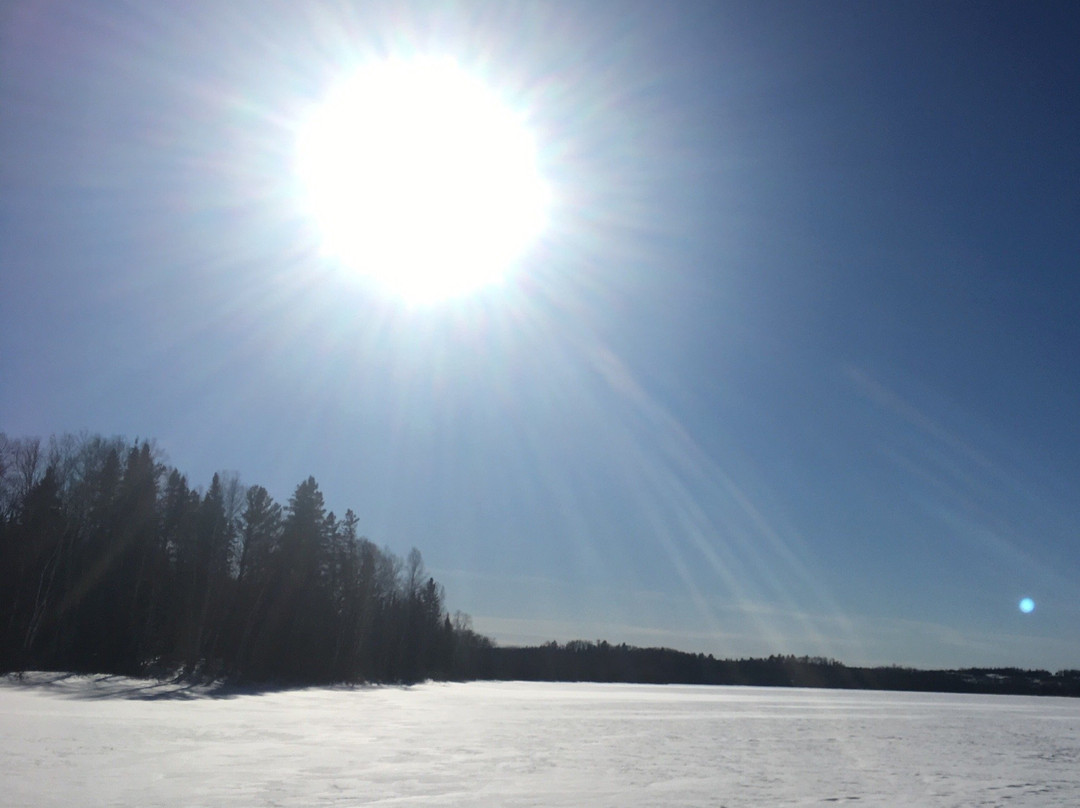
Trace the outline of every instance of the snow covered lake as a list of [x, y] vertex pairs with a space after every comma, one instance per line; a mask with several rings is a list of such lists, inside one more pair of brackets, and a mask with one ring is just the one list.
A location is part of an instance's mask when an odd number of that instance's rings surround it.
[[6, 806], [296, 806], [340, 805], [477, 806], [799, 806], [845, 804], [914, 806], [1080, 806], [1080, 699], [711, 687], [506, 683], [430, 684], [415, 687], [331, 688], [259, 693], [197, 689], [106, 677], [33, 674], [0, 680], [0, 803]]

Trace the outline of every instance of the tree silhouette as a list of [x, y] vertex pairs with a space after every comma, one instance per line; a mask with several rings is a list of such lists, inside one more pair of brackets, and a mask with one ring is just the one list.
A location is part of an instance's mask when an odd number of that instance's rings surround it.
[[32, 668], [130, 674], [172, 674], [283, 682], [417, 681], [430, 677], [772, 685], [1068, 695], [1080, 696], [1080, 672], [1003, 669], [920, 671], [897, 667], [853, 668], [828, 659], [785, 656], [727, 661], [663, 648], [640, 648], [579, 640], [530, 648], [501, 648], [473, 630], [467, 614], [447, 615], [443, 588], [426, 572], [420, 551], [414, 548], [404, 560], [359, 535], [359, 519], [350, 509], [341, 520], [327, 510], [314, 476], [299, 483], [284, 509], [258, 484], [245, 489], [235, 476], [214, 475], [205, 491], [192, 488], [181, 471], [162, 465], [151, 443], [84, 435], [12, 440], [0, 432], [0, 671]]
[[413, 550], [407, 562], [358, 535], [359, 518], [350, 509], [341, 520], [328, 511], [314, 476], [299, 483], [284, 510], [261, 485], [245, 489], [235, 476], [214, 475], [205, 491], [192, 489], [181, 471], [161, 465], [150, 442], [67, 435], [51, 439], [46, 452], [40, 439], [13, 440], [0, 433], [0, 669], [35, 667], [123, 673], [183, 672], [199, 676], [298, 681], [360, 680], [411, 681], [452, 670], [454, 628], [443, 611], [442, 589], [425, 574], [419, 551]]

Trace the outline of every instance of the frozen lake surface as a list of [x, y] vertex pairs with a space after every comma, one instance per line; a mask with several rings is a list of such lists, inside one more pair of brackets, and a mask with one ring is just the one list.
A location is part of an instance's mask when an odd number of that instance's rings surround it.
[[7, 806], [313, 806], [326, 805], [477, 806], [800, 806], [844, 804], [918, 806], [1080, 806], [1080, 699], [745, 688], [511, 683], [431, 684], [409, 688], [329, 688], [260, 693], [185, 688], [116, 678], [31, 674], [22, 681], [0, 678], [0, 802]]

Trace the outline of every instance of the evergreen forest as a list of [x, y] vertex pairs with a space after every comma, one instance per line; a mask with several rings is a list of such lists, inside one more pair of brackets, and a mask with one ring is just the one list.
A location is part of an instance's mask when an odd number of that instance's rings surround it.
[[469, 616], [448, 612], [442, 587], [425, 571], [421, 553], [414, 548], [404, 559], [358, 534], [359, 519], [350, 509], [340, 518], [327, 508], [313, 476], [299, 483], [286, 504], [279, 503], [260, 485], [244, 486], [235, 475], [215, 474], [205, 488], [193, 486], [181, 471], [162, 462], [152, 443], [88, 435], [13, 439], [0, 432], [0, 674], [34, 669], [288, 685], [346, 682], [416, 682], [428, 679], [478, 679], [783, 686], [1080, 696], [1080, 671], [1002, 669], [920, 670], [896, 666], [861, 668], [822, 658], [789, 656], [727, 660], [665, 648], [644, 648], [581, 640], [530, 647], [501, 647], [472, 630]]
[[286, 504], [277, 503], [262, 485], [243, 486], [236, 477], [215, 475], [205, 488], [193, 487], [182, 472], [160, 462], [151, 443], [93, 436], [12, 439], [0, 434], [0, 670], [47, 669], [139, 675], [174, 674], [253, 681], [305, 682], [358, 681], [409, 681], [465, 675], [470, 648], [487, 641], [472, 632], [465, 617], [446, 613], [442, 587], [426, 573], [420, 552], [414, 548], [404, 559], [358, 535], [358, 518], [350, 509], [340, 518], [327, 509], [315, 478], [301, 481]]

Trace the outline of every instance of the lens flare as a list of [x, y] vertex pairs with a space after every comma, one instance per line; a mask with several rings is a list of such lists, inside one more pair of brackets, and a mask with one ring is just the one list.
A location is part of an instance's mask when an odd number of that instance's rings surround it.
[[1033, 599], [1029, 597], [1023, 597], [1019, 603], [1019, 608], [1022, 613], [1028, 614], [1034, 611], [1035, 607], [1035, 603]]

